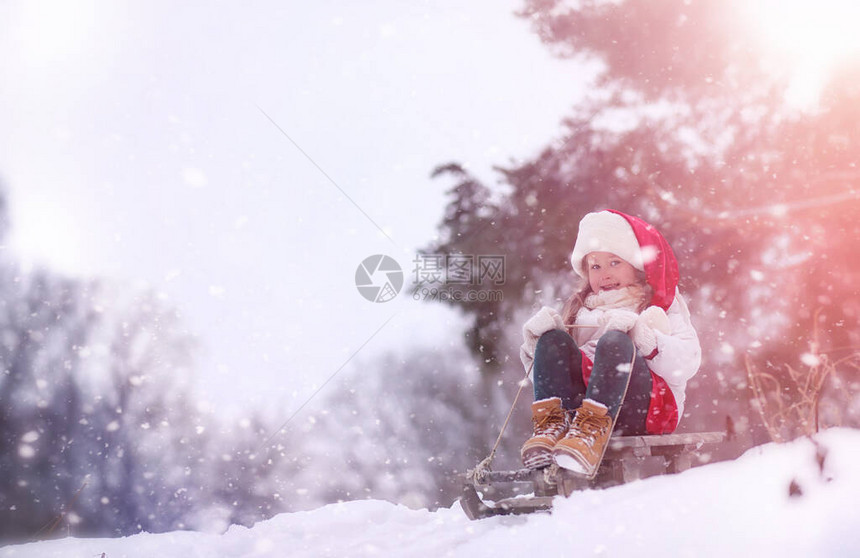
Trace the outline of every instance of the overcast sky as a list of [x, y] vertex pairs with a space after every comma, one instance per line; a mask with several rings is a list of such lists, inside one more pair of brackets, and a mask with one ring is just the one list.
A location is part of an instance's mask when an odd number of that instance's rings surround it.
[[576, 64], [553, 59], [524, 21], [512, 15], [520, 3], [510, 0], [403, 2], [375, 0], [371, 2], [259, 2], [249, 3], [147, 2], [4, 2], [0, 7], [0, 175], [7, 187], [13, 226], [8, 248], [24, 261], [82, 277], [98, 276], [156, 289], [181, 311], [186, 325], [201, 339], [196, 371], [201, 397], [224, 409], [272, 407], [287, 415], [357, 352], [361, 362], [387, 350], [407, 350], [409, 345], [442, 346], [459, 340], [460, 321], [436, 303], [419, 303], [403, 295], [388, 303], [368, 303], [354, 287], [356, 266], [370, 254], [388, 254], [402, 265], [408, 289], [416, 250], [433, 239], [450, 183], [428, 177], [435, 166], [455, 159], [492, 184], [497, 178], [490, 166], [530, 157], [561, 133], [560, 122], [587, 85], [588, 77]]

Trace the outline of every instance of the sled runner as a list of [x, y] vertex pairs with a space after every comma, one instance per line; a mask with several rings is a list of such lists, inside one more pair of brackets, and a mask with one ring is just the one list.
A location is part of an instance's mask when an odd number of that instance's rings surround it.
[[[554, 497], [559, 495], [567, 497], [574, 491], [592, 488], [604, 488], [655, 475], [677, 473], [689, 469], [693, 464], [693, 458], [701, 455], [696, 452], [705, 444], [720, 444], [728, 437], [725, 432], [706, 432], [701, 433], [614, 437], [610, 441], [604, 457], [596, 476], [590, 480], [576, 475], [555, 465], [541, 469], [523, 469], [512, 471], [493, 471], [479, 467], [469, 472], [459, 502], [469, 519], [474, 520], [496, 515], [508, 515], [550, 511]], [[532, 485], [532, 491], [515, 488], [509, 492], [522, 494], [501, 498], [494, 502], [484, 501], [479, 493], [479, 489], [488, 493], [498, 492], [497, 485], [502, 484], [519, 483]]]

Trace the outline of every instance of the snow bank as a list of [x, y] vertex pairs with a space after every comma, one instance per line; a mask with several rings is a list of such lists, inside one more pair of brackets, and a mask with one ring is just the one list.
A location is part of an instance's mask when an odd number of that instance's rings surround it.
[[[735, 461], [703, 466], [678, 475], [653, 478], [606, 490], [575, 493], [568, 499], [557, 499], [554, 514], [492, 518], [476, 522], [468, 521], [457, 506], [437, 511], [415, 510], [381, 501], [356, 501], [326, 506], [312, 511], [281, 515], [250, 528], [233, 527], [221, 535], [187, 532], [141, 534], [121, 539], [65, 539], [0, 548], [0, 557], [54, 558], [81, 557], [129, 558], [178, 557], [315, 557], [398, 556], [409, 557], [473, 556], [783, 556], [860, 556], [860, 512], [855, 502], [860, 490], [860, 430], [836, 429], [819, 434], [816, 446], [811, 440], [754, 448]], [[792, 480], [800, 495], [790, 495]], [[816, 456], [824, 454], [823, 468]]]

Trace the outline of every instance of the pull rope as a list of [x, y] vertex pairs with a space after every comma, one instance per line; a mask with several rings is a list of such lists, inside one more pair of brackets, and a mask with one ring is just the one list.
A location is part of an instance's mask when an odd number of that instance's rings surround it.
[[500, 431], [489, 455], [476, 465], [476, 467], [467, 471], [466, 477], [475, 484], [482, 485], [487, 483], [492, 463], [501, 440], [511, 418], [519, 398], [524, 388], [527, 384], [527, 380], [533, 368], [534, 362], [533, 360], [519, 384], [519, 388], [516, 393], [506, 418], [501, 427]]

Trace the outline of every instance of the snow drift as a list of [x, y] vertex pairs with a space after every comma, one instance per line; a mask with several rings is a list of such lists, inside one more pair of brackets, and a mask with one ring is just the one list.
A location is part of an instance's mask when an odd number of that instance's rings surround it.
[[860, 430], [834, 429], [784, 445], [771, 444], [751, 449], [735, 461], [705, 465], [677, 475], [650, 478], [610, 489], [575, 493], [569, 499], [557, 498], [554, 513], [512, 517], [495, 517], [471, 523], [457, 506], [436, 511], [414, 510], [382, 501], [353, 501], [330, 505], [312, 511], [283, 514], [249, 528], [234, 526], [221, 535], [190, 532], [139, 535], [118, 539], [67, 539], [9, 546], [0, 549], [0, 558], [101, 557], [107, 558], [200, 557], [253, 557], [392, 556], [415, 557], [462, 556], [781, 556], [860, 556], [860, 513], [855, 500], [860, 491]]

